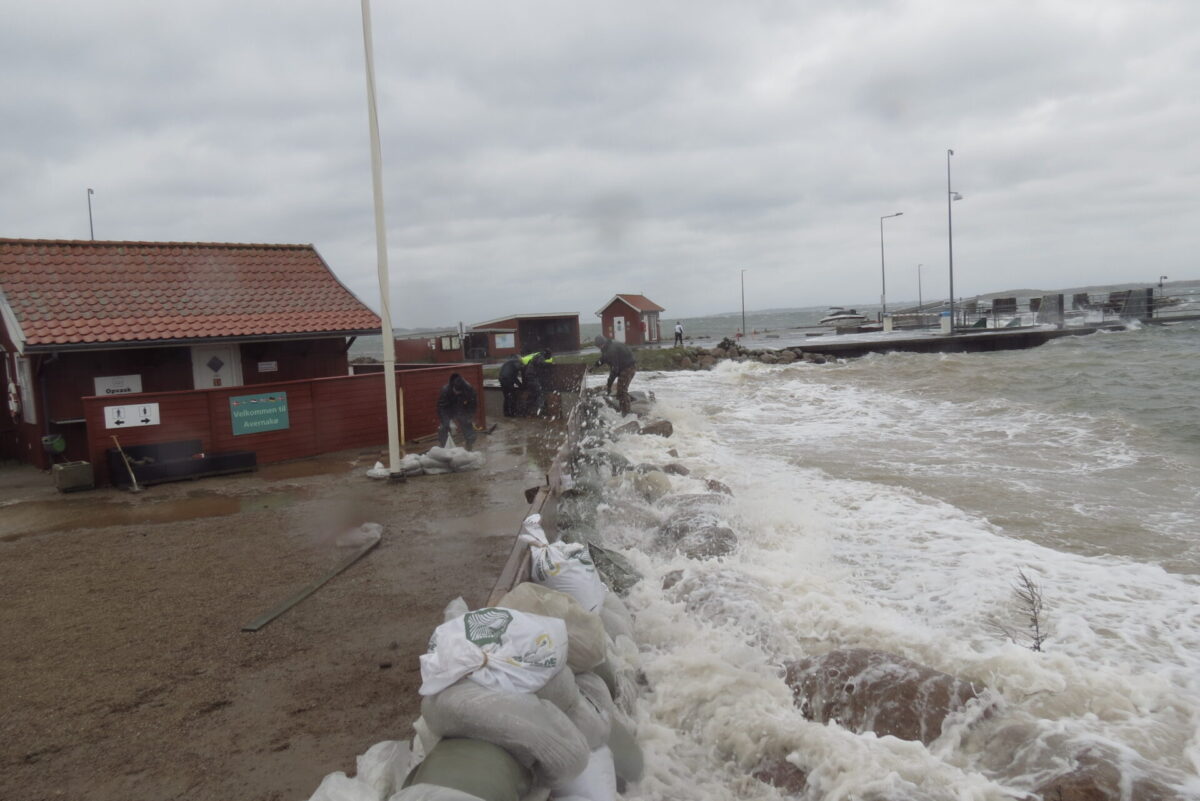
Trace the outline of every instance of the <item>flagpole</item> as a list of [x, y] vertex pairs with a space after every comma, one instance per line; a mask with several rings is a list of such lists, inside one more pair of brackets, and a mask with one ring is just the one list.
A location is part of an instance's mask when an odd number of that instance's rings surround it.
[[361, 0], [369, 118], [378, 272], [381, 303], [380, 311], [383, 346], [385, 395], [387, 407], [389, 478], [396, 478], [402, 475], [399, 471], [400, 450], [397, 408], [397, 391], [395, 379], [395, 351], [390, 309], [390, 296], [381, 166], [382, 162], [376, 100], [370, 6], [369, 0]]

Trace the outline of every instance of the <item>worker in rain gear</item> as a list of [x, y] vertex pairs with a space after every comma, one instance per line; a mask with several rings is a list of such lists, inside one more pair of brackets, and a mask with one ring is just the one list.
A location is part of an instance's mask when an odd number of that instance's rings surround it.
[[522, 375], [524, 386], [531, 392], [530, 404], [534, 410], [534, 414], [539, 416], [543, 414], [545, 399], [544, 387], [545, 371], [546, 365], [553, 364], [553, 354], [548, 348], [519, 357], [522, 364]]
[[437, 408], [440, 424], [438, 434], [439, 446], [446, 447], [452, 422], [456, 424], [468, 450], [472, 450], [476, 437], [474, 423], [477, 407], [477, 393], [459, 373], [452, 373], [448, 382], [442, 389], [438, 397]]
[[628, 390], [630, 384], [636, 372], [636, 359], [632, 350], [626, 345], [599, 335], [595, 337], [594, 343], [600, 350], [601, 356], [595, 366], [600, 366], [606, 364], [610, 365], [610, 372], [605, 391], [611, 395], [614, 380], [617, 384], [616, 396], [623, 416], [631, 412], [631, 400]]
[[503, 396], [503, 413], [505, 417], [511, 417], [517, 415], [519, 391], [524, 386], [523, 379], [524, 366], [521, 360], [517, 355], [513, 353], [502, 365], [499, 372], [499, 380]]

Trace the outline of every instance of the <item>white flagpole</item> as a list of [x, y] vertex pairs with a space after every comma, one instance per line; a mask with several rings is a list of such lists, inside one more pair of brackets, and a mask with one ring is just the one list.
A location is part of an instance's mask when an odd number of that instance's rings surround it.
[[381, 166], [382, 161], [376, 101], [372, 36], [369, 0], [361, 0], [370, 132], [378, 272], [381, 302], [381, 330], [383, 342], [385, 394], [387, 407], [389, 475], [395, 478], [399, 473], [400, 446], [395, 375], [395, 352], [390, 310], [390, 297]]

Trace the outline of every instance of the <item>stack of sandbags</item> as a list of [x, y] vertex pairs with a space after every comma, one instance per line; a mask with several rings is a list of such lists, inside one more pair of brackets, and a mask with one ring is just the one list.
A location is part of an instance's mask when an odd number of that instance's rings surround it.
[[588, 612], [597, 612], [608, 593], [598, 574], [585, 544], [560, 542], [550, 543], [542, 527], [540, 514], [533, 514], [525, 518], [519, 540], [529, 546], [531, 558], [530, 574], [533, 581], [572, 596]]
[[440, 474], [481, 468], [485, 461], [482, 452], [473, 452], [457, 447], [442, 447], [436, 446], [418, 457], [419, 464], [425, 474]]

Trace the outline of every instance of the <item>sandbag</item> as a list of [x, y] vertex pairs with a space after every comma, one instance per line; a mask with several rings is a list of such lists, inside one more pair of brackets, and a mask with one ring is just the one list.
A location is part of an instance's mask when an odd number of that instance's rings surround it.
[[345, 773], [340, 771], [326, 775], [309, 801], [378, 801], [379, 796], [371, 786], [355, 778], [347, 777]]
[[567, 782], [554, 786], [551, 795], [551, 799], [562, 799], [570, 796], [583, 798], [589, 801], [615, 801], [617, 790], [613, 758], [610, 750], [606, 746], [591, 752], [587, 766], [579, 776]]
[[417, 784], [406, 788], [390, 797], [387, 801], [483, 801], [479, 797], [462, 791], [446, 787], [429, 784]]
[[530, 570], [533, 581], [571, 595], [587, 612], [596, 612], [601, 605], [607, 592], [595, 568], [586, 545], [578, 543], [549, 543], [541, 525], [541, 514], [532, 514], [524, 521], [519, 540], [529, 545], [531, 558]]
[[587, 764], [589, 750], [583, 734], [557, 706], [532, 694], [501, 691], [487, 688], [471, 681], [462, 680], [435, 695], [422, 699], [422, 716], [431, 731], [442, 737], [462, 737], [482, 740], [505, 748], [521, 765], [532, 770], [535, 785], [553, 787], [578, 775]]
[[598, 612], [605, 630], [615, 640], [618, 635], [622, 635], [634, 640], [634, 626], [632, 616], [623, 601], [615, 593], [608, 593], [605, 598], [602, 605]]
[[485, 801], [518, 801], [530, 790], [531, 778], [529, 770], [521, 765], [503, 747], [479, 739], [447, 738], [441, 740], [408, 776], [405, 786], [425, 784], [451, 789]]
[[522, 582], [501, 599], [500, 606], [547, 617], [561, 618], [566, 625], [568, 638], [567, 664], [574, 673], [589, 671], [605, 659], [607, 644], [606, 628], [598, 615], [585, 611], [572, 596], [543, 585], [532, 582]]
[[[610, 731], [610, 716], [598, 705], [582, 693], [576, 683], [576, 677], [568, 670], [562, 670], [542, 688], [536, 692], [537, 697], [552, 703], [561, 710], [583, 735], [590, 749], [595, 749], [607, 743]], [[596, 677], [595, 681], [604, 689], [603, 682]], [[606, 695], [608, 690], [602, 689]]]
[[636, 740], [632, 724], [622, 715], [616, 715], [611, 723], [608, 746], [613, 756], [614, 768], [617, 776], [627, 782], [639, 782], [644, 774], [644, 755]]
[[399, 741], [383, 741], [374, 745], [365, 753], [356, 758], [356, 778], [373, 788], [380, 798], [386, 798], [402, 787], [404, 778], [409, 769], [411, 754], [408, 743]]
[[434, 695], [465, 676], [485, 687], [515, 692], [531, 692], [538, 689], [565, 665], [568, 639], [565, 623], [560, 618], [538, 616], [500, 607], [491, 607], [467, 613], [438, 625], [431, 638], [428, 652], [420, 657], [422, 684], [419, 691], [423, 696]]

